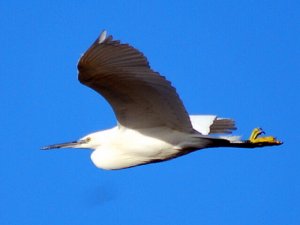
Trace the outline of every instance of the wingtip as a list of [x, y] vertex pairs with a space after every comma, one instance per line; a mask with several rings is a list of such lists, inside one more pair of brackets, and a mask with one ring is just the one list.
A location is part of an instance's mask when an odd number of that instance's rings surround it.
[[107, 36], [107, 31], [105, 30], [103, 30], [100, 35], [98, 41], [99, 44], [103, 43], [105, 40]]

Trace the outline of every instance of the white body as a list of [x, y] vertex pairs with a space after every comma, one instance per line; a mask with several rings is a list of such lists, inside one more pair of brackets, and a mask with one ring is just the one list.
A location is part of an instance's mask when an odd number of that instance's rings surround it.
[[[91, 155], [91, 158], [96, 167], [109, 170], [116, 169], [120, 169], [134, 166], [147, 163], [151, 161], [160, 160], [164, 160], [175, 157], [185, 144], [187, 144], [185, 140], [189, 139], [190, 134], [184, 134], [177, 131], [173, 131], [166, 127], [162, 127], [147, 129], [147, 135], [143, 134], [142, 131], [116, 127], [109, 130], [102, 131], [87, 135], [92, 139], [99, 141], [99, 146], [97, 142], [94, 146], [90, 146], [90, 148], [95, 148]], [[160, 134], [161, 139], [151, 137], [151, 133], [156, 136]], [[169, 140], [167, 142], [162, 140]]]
[[78, 147], [82, 148], [89, 148], [94, 149], [91, 155], [91, 159], [96, 167], [108, 170], [119, 169], [126, 168], [148, 163], [154, 161], [160, 161], [169, 159], [177, 156], [186, 148], [196, 148], [200, 149], [206, 145], [202, 138], [209, 139], [210, 126], [217, 117], [210, 115], [199, 115], [195, 116], [191, 116], [192, 125], [197, 132], [205, 131], [205, 135], [185, 133], [173, 130], [167, 127], [159, 127], [135, 130], [126, 128], [121, 126], [118, 126], [108, 130], [96, 132], [83, 137], [82, 140], [89, 138], [90, 140], [87, 144], [83, 144]]

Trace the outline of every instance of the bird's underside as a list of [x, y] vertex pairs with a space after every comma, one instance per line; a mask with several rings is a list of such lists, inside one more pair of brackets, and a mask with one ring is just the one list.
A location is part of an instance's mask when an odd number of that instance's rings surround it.
[[[120, 169], [127, 168], [152, 163], [156, 163], [176, 158], [193, 152], [199, 150], [206, 148], [226, 147], [241, 148], [256, 148], [260, 147], [281, 145], [283, 143], [272, 136], [261, 136], [265, 132], [260, 128], [254, 128], [250, 135], [249, 139], [243, 140], [236, 136], [229, 136], [229, 135], [218, 137], [213, 137], [210, 135], [201, 135], [195, 138], [194, 141], [189, 141], [189, 144], [175, 147], [175, 148], [180, 147], [175, 151], [170, 151], [162, 157], [158, 155], [153, 156], [148, 159], [142, 159], [139, 163], [133, 164], [129, 163], [125, 166]], [[103, 169], [103, 166], [97, 166]], [[96, 166], [98, 162], [94, 162]], [[118, 167], [113, 169], [119, 169]]]

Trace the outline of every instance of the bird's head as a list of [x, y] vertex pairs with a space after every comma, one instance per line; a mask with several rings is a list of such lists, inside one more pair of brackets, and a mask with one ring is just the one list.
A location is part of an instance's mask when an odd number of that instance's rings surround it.
[[47, 150], [63, 148], [74, 148], [91, 149], [95, 149], [101, 145], [101, 138], [102, 140], [100, 133], [102, 132], [97, 132], [90, 134], [83, 137], [76, 141], [67, 142], [58, 144], [55, 144], [47, 146], [40, 148], [43, 150]]

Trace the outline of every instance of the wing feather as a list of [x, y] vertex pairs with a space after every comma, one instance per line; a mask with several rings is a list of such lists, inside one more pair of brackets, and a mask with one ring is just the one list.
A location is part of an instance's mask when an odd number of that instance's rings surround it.
[[171, 83], [158, 73], [153, 71], [150, 67], [148, 61], [144, 55], [136, 49], [127, 44], [121, 44], [120, 41], [113, 40], [112, 35], [104, 39], [97, 39], [94, 43], [84, 54], [81, 58], [78, 64], [79, 76], [79, 81], [83, 84], [93, 89], [100, 94], [109, 102], [112, 107], [120, 125], [128, 128], [137, 129], [165, 126], [177, 130], [185, 132], [194, 132], [188, 115], [183, 104]]

